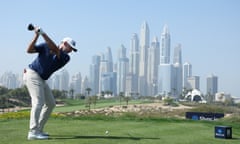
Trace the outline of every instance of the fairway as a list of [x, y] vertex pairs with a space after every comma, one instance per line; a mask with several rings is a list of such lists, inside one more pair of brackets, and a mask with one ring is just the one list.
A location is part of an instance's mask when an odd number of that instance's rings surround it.
[[[82, 120], [66, 118], [66, 119], [55, 118], [51, 118], [47, 124], [45, 131], [49, 132], [51, 135], [49, 140], [39, 140], [29, 141], [27, 140], [28, 124], [29, 120], [25, 119], [0, 120], [0, 144], [22, 144], [28, 143], [41, 144], [45, 143], [58, 144], [121, 144], [157, 144], [161, 143], [166, 144], [217, 144], [239, 144], [240, 140], [240, 136], [239, 129], [237, 130], [233, 128], [233, 139], [218, 139], [214, 138], [214, 122], [208, 122], [177, 120], [166, 119], [152, 120], [137, 120], [132, 119], [127, 120], [119, 119], [110, 120], [112, 119], [100, 120], [88, 120], [86, 119]], [[109, 130], [108, 134], [104, 133]]]

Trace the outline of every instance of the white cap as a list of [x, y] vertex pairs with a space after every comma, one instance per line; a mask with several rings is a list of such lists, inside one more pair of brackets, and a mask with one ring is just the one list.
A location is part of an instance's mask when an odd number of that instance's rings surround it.
[[76, 42], [71, 38], [69, 37], [65, 37], [62, 41], [62, 42], [66, 42], [70, 45], [74, 52], [77, 52], [76, 46]]

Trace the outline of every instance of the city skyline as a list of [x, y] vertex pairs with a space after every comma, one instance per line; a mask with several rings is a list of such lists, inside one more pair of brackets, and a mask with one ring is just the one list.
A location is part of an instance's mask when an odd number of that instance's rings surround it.
[[[69, 75], [69, 72], [63, 68], [59, 74], [54, 73], [48, 81], [50, 88], [68, 91], [73, 90], [77, 94], [84, 94], [86, 89], [90, 87], [92, 95], [98, 95], [104, 92], [111, 92], [115, 96], [123, 92], [127, 95], [138, 94], [144, 96], [169, 95], [179, 99], [181, 94], [183, 93], [183, 89], [196, 89], [201, 91], [200, 86], [200, 76], [192, 76], [192, 67], [190, 63], [182, 64], [182, 55], [181, 44], [179, 44], [174, 48], [173, 63], [170, 62], [171, 56], [170, 57], [171, 45], [171, 37], [167, 25], [164, 25], [160, 38], [160, 43], [157, 37], [153, 38], [152, 42], [150, 42], [149, 28], [147, 23], [145, 20], [140, 28], [140, 43], [137, 34], [134, 34], [131, 40], [130, 54], [127, 57], [127, 50], [123, 44], [117, 51], [118, 58], [116, 62], [113, 61], [112, 56], [112, 51], [110, 47], [107, 47], [106, 52], [99, 55], [93, 55], [91, 64], [89, 67], [89, 73], [83, 79], [80, 71], [77, 75]], [[6, 73], [0, 77], [0, 84], [2, 84], [8, 88], [17, 88], [22, 85], [21, 75], [15, 75], [11, 73]], [[207, 91], [204, 93], [214, 95], [218, 92], [218, 83], [217, 81], [218, 77], [211, 74], [207, 79]], [[210, 82], [211, 77], [215, 77], [215, 82]], [[133, 62], [129, 66], [129, 59]], [[140, 55], [141, 60], [138, 59]], [[134, 68], [136, 72], [132, 71]], [[138, 75], [135, 75], [137, 71]]]
[[[75, 54], [71, 54], [71, 61], [65, 68], [72, 74], [81, 72], [83, 76], [88, 75], [89, 67], [92, 55], [102, 52], [108, 47], [112, 48], [114, 61], [116, 61], [116, 50], [123, 44], [129, 51], [130, 47], [130, 40], [133, 33], [140, 34], [139, 30], [143, 21], [148, 21], [150, 32], [150, 41], [156, 36], [159, 38], [162, 31], [162, 27], [167, 23], [171, 34], [171, 50], [179, 43], [181, 44], [183, 56], [183, 63], [190, 62], [193, 67], [193, 74], [201, 77], [201, 89], [206, 89], [206, 79], [208, 75], [212, 73], [219, 77], [219, 91], [230, 93], [234, 96], [239, 96], [238, 85], [240, 69], [238, 67], [239, 56], [238, 55], [240, 46], [238, 36], [240, 32], [239, 25], [239, 8], [240, 2], [236, 0], [190, 1], [189, 0], [177, 1], [171, 0], [167, 2], [150, 0], [151, 1], [115, 1], [113, 2], [108, 0], [98, 1], [91, 0], [87, 2], [83, 2], [67, 1], [60, 3], [50, 1], [39, 1], [39, 5], [44, 11], [38, 10], [26, 0], [21, 1], [18, 5], [13, 0], [5, 1], [0, 7], [1, 17], [3, 21], [0, 25], [2, 33], [1, 38], [2, 42], [1, 46], [4, 51], [4, 55], [0, 58], [1, 63], [0, 76], [6, 71], [11, 71], [14, 73], [20, 73], [31, 62], [35, 55], [26, 54], [25, 49], [34, 35], [26, 30], [27, 24], [30, 22], [41, 26], [56, 42], [60, 41], [65, 35], [70, 36], [76, 39], [79, 52]], [[63, 11], [67, 7], [72, 9], [68, 11]], [[58, 8], [52, 12], [52, 6]], [[65, 22], [62, 17], [67, 18]], [[66, 22], [70, 19], [70, 23]], [[173, 56], [171, 51], [171, 57]]]

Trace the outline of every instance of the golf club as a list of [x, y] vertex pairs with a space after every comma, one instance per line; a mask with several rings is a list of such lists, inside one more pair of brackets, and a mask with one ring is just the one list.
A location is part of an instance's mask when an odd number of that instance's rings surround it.
[[34, 25], [30, 23], [28, 26], [28, 30], [31, 31], [33, 31], [35, 29]]
[[27, 28], [29, 31], [35, 31], [33, 30], [37, 29], [37, 33], [42, 34], [44, 33], [42, 29], [40, 27], [36, 27], [31, 23], [30, 23]]

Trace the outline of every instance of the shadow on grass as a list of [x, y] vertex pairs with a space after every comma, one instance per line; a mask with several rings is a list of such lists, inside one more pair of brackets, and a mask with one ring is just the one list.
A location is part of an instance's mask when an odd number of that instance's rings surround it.
[[161, 138], [158, 138], [144, 137], [140, 137], [128, 136], [130, 137], [124, 136], [78, 136], [62, 135], [51, 135], [50, 139], [49, 137], [50, 141], [52, 138], [52, 140], [61, 139], [115, 139], [117, 140], [122, 139], [137, 140], [148, 139], [157, 140]]

